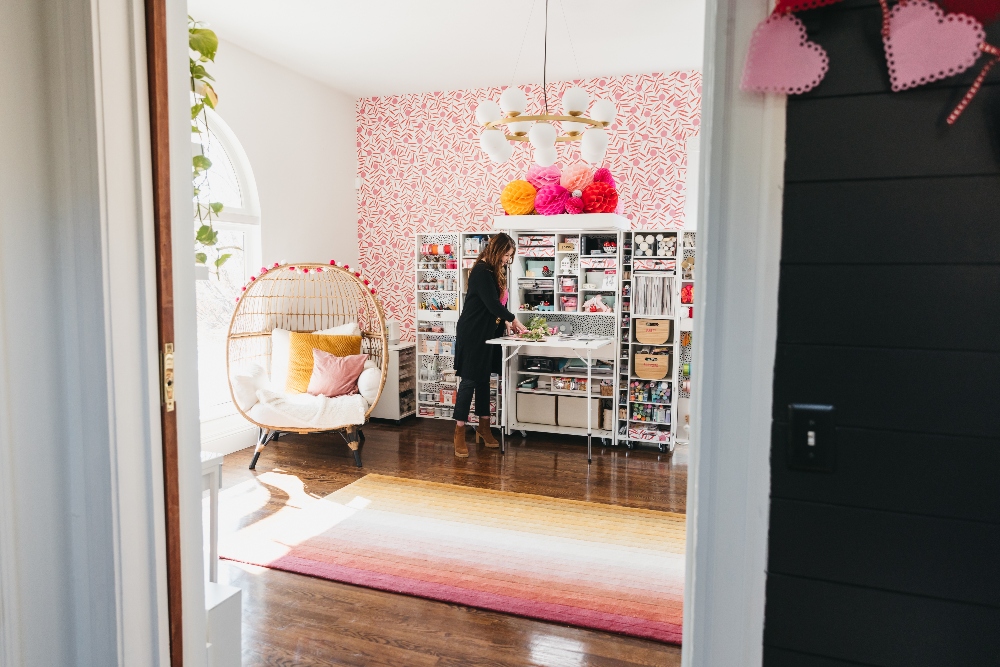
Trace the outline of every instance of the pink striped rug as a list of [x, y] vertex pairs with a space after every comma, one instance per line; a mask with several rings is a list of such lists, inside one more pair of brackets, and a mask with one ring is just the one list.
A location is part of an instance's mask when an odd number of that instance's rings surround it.
[[[226, 559], [348, 583], [541, 619], [679, 644], [681, 640], [685, 539], [685, 515], [429, 482], [371, 474], [321, 499], [284, 486], [302, 486], [294, 476], [265, 472], [260, 481], [282, 487], [291, 498], [281, 510], [222, 538], [219, 551]], [[262, 486], [246, 495], [258, 509]], [[223, 500], [231, 512], [240, 494]]]

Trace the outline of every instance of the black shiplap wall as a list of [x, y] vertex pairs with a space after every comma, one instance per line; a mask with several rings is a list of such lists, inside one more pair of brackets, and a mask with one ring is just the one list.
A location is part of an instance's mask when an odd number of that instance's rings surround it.
[[[799, 14], [830, 58], [830, 71], [817, 90], [788, 100], [786, 174], [772, 442], [772, 485], [764, 660], [768, 667], [839, 667], [847, 665], [962, 667], [1000, 665], [1000, 84], [1000, 67], [953, 128], [943, 122], [978, 71], [902, 93], [891, 93], [880, 36], [881, 15], [876, 2], [852, 2]], [[838, 466], [833, 474], [792, 471], [785, 462], [785, 409], [790, 402], [832, 403], [838, 409]], [[993, 26], [990, 41], [1000, 44], [1000, 30]]]

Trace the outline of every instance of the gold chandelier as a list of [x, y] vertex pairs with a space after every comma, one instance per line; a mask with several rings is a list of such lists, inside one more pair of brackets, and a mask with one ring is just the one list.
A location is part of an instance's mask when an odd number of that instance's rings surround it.
[[[611, 99], [599, 99], [594, 102], [589, 117], [584, 116], [590, 104], [590, 95], [580, 87], [571, 87], [562, 96], [563, 115], [550, 115], [547, 100], [547, 42], [548, 0], [545, 1], [545, 37], [543, 69], [543, 94], [545, 114], [525, 115], [528, 100], [520, 88], [511, 85], [502, 92], [498, 104], [491, 100], [480, 100], [475, 112], [477, 122], [485, 128], [480, 136], [480, 146], [493, 162], [504, 163], [513, 155], [513, 146], [510, 142], [530, 142], [534, 149], [534, 162], [545, 168], [556, 162], [555, 143], [580, 141], [581, 156], [587, 163], [598, 164], [603, 161], [609, 140], [604, 129], [615, 121], [617, 110]], [[562, 129], [561, 135], [552, 123], [559, 123]]]

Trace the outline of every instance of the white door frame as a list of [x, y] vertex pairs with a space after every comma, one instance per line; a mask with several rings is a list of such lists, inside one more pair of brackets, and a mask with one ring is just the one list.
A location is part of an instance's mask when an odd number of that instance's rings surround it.
[[692, 437], [687, 510], [688, 541], [682, 664], [686, 667], [716, 666], [753, 667], [761, 664], [762, 654], [770, 481], [770, 435], [773, 373], [777, 328], [777, 299], [780, 255], [785, 126], [785, 97], [741, 92], [738, 87], [752, 29], [771, 12], [769, 0], [709, 0], [706, 17], [706, 45], [702, 118], [703, 132], [696, 275], [695, 314], [693, 359]]
[[[770, 9], [766, 0], [712, 0], [708, 1], [705, 77], [697, 280], [695, 337], [691, 457], [688, 504], [688, 575], [685, 593], [683, 663], [688, 666], [753, 666], [761, 663], [768, 510], [771, 397], [775, 348], [784, 130], [784, 99], [739, 93], [739, 76], [751, 31]], [[102, 289], [74, 302], [77, 313], [102, 312], [105, 359], [88, 358], [83, 344], [63, 350], [103, 393], [109, 441], [91, 440], [88, 445], [108, 447], [111, 484], [94, 492], [86, 478], [75, 489], [88, 495], [86, 522], [112, 522], [116, 619], [85, 638], [89, 645], [116, 643], [119, 665], [166, 665], [166, 598], [162, 480], [157, 402], [154, 270], [143, 4], [140, 0], [61, 0], [56, 29], [66, 37], [50, 57], [63, 76], [49, 85], [70, 99], [58, 120], [67, 136], [83, 136], [76, 159], [61, 167], [62, 199], [53, 206], [69, 215], [85, 194], [95, 207], [79, 215], [100, 225]], [[193, 263], [188, 255], [190, 191], [186, 56], [186, 3], [167, 0], [171, 105], [171, 145], [175, 251], [176, 368], [183, 561], [185, 667], [198, 667], [205, 662], [199, 444]], [[17, 589], [21, 564], [0, 549], [0, 635], [5, 641], [0, 657], [16, 659], [25, 628], [16, 625], [19, 598], [31, 592]], [[80, 530], [73, 534], [76, 627], [88, 629], [88, 598], [103, 581], [104, 563], [88, 561], [85, 554], [100, 552], [99, 534]], [[80, 253], [78, 266], [64, 265], [64, 282], [92, 280], [93, 256]], [[25, 509], [14, 504], [0, 512], [0, 544], [10, 544], [12, 515]], [[7, 441], [0, 437], [0, 460], [10, 460]], [[83, 425], [96, 418], [92, 413], [77, 420]]]

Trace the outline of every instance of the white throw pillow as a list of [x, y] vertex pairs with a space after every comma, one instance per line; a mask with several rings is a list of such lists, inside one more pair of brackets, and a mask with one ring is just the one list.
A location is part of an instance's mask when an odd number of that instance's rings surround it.
[[235, 373], [231, 379], [233, 390], [237, 406], [245, 413], [258, 402], [256, 390], [269, 387], [266, 371], [255, 363]]
[[287, 382], [289, 364], [290, 344], [290, 331], [282, 329], [274, 329], [271, 333], [271, 367], [270, 377], [272, 386], [283, 392]]
[[376, 399], [381, 381], [381, 371], [377, 368], [368, 368], [362, 372], [357, 381], [358, 387], [360, 393], [370, 406]]
[[363, 334], [356, 321], [327, 329], [314, 331], [315, 334], [324, 335], [344, 335], [355, 336]]

